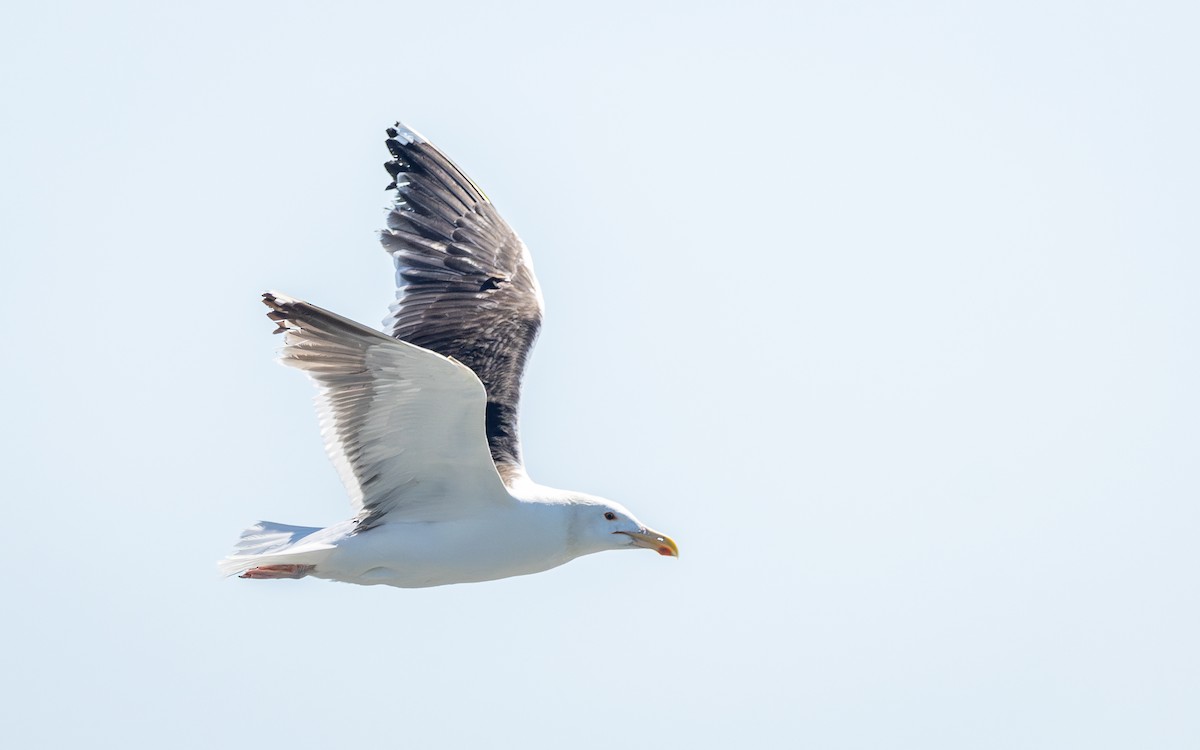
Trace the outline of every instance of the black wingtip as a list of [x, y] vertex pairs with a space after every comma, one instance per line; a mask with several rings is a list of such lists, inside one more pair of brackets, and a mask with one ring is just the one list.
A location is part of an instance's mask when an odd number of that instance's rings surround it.
[[384, 190], [397, 190], [399, 181], [398, 175], [411, 170], [410, 160], [405, 158], [406, 151], [418, 144], [428, 143], [421, 135], [398, 120], [393, 126], [385, 129], [387, 137], [385, 144], [392, 158], [383, 164], [392, 180]]
[[396, 121], [392, 127], [386, 128], [385, 131], [389, 139], [394, 139], [409, 145], [429, 142], [420, 133], [404, 124], [402, 121]]
[[276, 293], [268, 291], [262, 294], [262, 301], [270, 310], [266, 316], [278, 326], [272, 333], [277, 334], [286, 332], [287, 328], [286, 324], [292, 317], [290, 309], [291, 303], [295, 301], [285, 297], [281, 300]]

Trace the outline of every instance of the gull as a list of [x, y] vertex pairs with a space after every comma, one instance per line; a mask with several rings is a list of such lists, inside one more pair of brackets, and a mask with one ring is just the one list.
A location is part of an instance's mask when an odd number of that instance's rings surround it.
[[397, 291], [383, 333], [278, 291], [262, 295], [283, 342], [279, 361], [306, 373], [318, 388], [317, 406], [324, 445], [348, 492], [354, 516], [324, 529], [262, 521], [245, 530], [232, 553], [218, 564], [223, 573], [247, 579], [292, 579], [312, 577], [358, 584], [415, 588], [484, 581], [542, 572], [588, 554], [609, 550], [644, 548], [678, 558], [678, 547], [671, 538], [646, 526], [622, 505], [597, 496], [547, 487], [531, 481], [525, 469], [517, 430], [521, 377], [542, 321], [543, 301], [528, 250], [481, 189], [427, 139], [399, 122], [386, 130], [393, 201], [380, 241], [395, 262]]

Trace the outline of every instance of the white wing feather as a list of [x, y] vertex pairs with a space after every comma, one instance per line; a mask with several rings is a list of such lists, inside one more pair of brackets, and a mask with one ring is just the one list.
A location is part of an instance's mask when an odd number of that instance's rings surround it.
[[279, 360], [308, 374], [318, 386], [317, 406], [326, 449], [348, 490], [361, 530], [386, 521], [440, 521], [467, 516], [498, 503], [515, 502], [504, 487], [491, 456], [485, 433], [486, 394], [482, 383], [468, 367], [436, 353], [390, 337], [308, 303], [274, 292], [263, 297], [286, 340]]

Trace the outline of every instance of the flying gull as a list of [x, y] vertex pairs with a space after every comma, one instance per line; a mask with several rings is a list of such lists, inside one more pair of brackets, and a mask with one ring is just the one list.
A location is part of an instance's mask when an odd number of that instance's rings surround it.
[[261, 522], [244, 531], [234, 551], [219, 564], [223, 572], [249, 579], [316, 578], [413, 588], [498, 579], [548, 570], [586, 554], [615, 549], [648, 548], [663, 555], [679, 556], [674, 540], [645, 526], [620, 504], [588, 494], [545, 487], [530, 480], [523, 465], [518, 433], [520, 385], [526, 361], [540, 327], [544, 304], [527, 249], [479, 187], [428, 140], [400, 123], [387, 130], [394, 203], [380, 240], [396, 264], [397, 298], [385, 323], [387, 335], [277, 291], [262, 295], [284, 340], [280, 361], [307, 373], [319, 389], [317, 404], [326, 450], [347, 488], [354, 517], [325, 529]]

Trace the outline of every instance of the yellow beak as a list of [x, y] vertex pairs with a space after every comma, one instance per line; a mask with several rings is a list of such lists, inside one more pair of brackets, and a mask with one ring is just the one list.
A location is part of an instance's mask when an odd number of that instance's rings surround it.
[[645, 532], [615, 532], [625, 534], [631, 538], [635, 546], [654, 550], [664, 556], [680, 557], [676, 542], [666, 535], [648, 528]]

